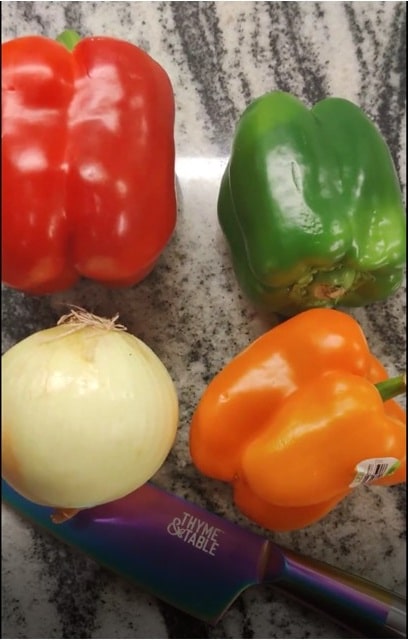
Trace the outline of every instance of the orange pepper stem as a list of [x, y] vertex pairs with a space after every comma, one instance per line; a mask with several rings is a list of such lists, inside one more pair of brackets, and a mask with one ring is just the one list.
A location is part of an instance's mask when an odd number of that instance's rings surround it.
[[375, 386], [379, 392], [381, 397], [384, 402], [406, 392], [406, 375], [405, 374], [391, 378], [385, 380], [375, 384]]
[[64, 46], [71, 52], [79, 41], [82, 39], [75, 31], [71, 30], [64, 30], [55, 40], [60, 43]]

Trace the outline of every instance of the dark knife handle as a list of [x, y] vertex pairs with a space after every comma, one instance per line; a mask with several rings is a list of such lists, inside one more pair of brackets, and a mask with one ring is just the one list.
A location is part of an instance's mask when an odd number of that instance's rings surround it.
[[[355, 637], [374, 638], [407, 638], [407, 614], [406, 599], [371, 582], [328, 565], [305, 557], [286, 549], [281, 549], [283, 560], [283, 568], [278, 577], [277, 564], [277, 553], [272, 544], [272, 563], [271, 580], [278, 589], [319, 611], [326, 614], [336, 622], [356, 634]], [[269, 568], [265, 576], [268, 582]]]

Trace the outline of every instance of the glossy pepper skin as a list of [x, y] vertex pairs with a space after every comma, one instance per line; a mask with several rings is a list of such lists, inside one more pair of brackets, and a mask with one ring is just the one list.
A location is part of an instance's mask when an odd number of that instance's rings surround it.
[[235, 273], [242, 290], [259, 309], [288, 316], [312, 307], [361, 306], [386, 298], [398, 289], [402, 281], [406, 257], [405, 215], [398, 178], [387, 145], [374, 125], [358, 107], [344, 99], [328, 98], [319, 102], [310, 110], [292, 95], [278, 91], [264, 95], [250, 104], [240, 119], [234, 136], [230, 158], [221, 182], [218, 201], [219, 222], [230, 248]]
[[130, 43], [107, 37], [87, 37], [77, 43], [71, 52], [59, 42], [43, 37], [29, 35], [2, 44], [2, 281], [12, 287], [34, 294], [43, 294], [69, 288], [81, 275], [111, 286], [126, 286], [139, 282], [151, 271], [171, 236], [176, 222], [174, 127], [174, 100], [172, 87], [166, 71], [145, 52]]
[[190, 450], [193, 463], [203, 474], [232, 484], [235, 502], [240, 510], [251, 519], [268, 529], [283, 531], [301, 528], [311, 524], [324, 516], [354, 489], [350, 486], [355, 480], [357, 465], [364, 460], [375, 458], [394, 458], [399, 462], [396, 470], [390, 475], [374, 479], [370, 484], [389, 485], [405, 482], [406, 476], [406, 416], [400, 405], [392, 399], [383, 402], [374, 384], [387, 379], [385, 368], [371, 353], [361, 327], [350, 315], [334, 309], [313, 309], [301, 313], [268, 331], [230, 361], [214, 378], [204, 392], [193, 415], [190, 431]]

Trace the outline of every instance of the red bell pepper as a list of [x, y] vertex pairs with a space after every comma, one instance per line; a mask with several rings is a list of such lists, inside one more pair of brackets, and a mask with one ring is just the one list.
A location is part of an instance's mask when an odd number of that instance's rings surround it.
[[174, 126], [174, 100], [172, 86], [166, 71], [145, 52], [130, 43], [107, 37], [88, 37], [76, 43], [71, 52], [62, 43], [43, 37], [29, 35], [2, 44], [2, 281], [12, 287], [34, 294], [44, 294], [68, 288], [82, 275], [112, 286], [125, 286], [137, 283], [151, 271], [172, 234], [176, 223]]

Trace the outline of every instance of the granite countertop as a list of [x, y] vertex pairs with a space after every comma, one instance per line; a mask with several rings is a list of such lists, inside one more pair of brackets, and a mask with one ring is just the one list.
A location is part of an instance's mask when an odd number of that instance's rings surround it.
[[[98, 314], [111, 316], [118, 312], [128, 329], [149, 344], [168, 367], [179, 390], [181, 414], [177, 443], [155, 479], [156, 483], [254, 531], [261, 531], [233, 508], [228, 487], [201, 477], [191, 464], [187, 444], [190, 417], [206, 385], [228, 360], [269, 327], [240, 293], [216, 218], [216, 197], [236, 120], [250, 100], [274, 88], [293, 92], [310, 104], [330, 94], [357, 101], [376, 122], [389, 144], [405, 193], [406, 83], [406, 2], [7, 2], [2, 2], [2, 40], [33, 33], [54, 37], [67, 26], [83, 35], [104, 34], [127, 39], [147, 50], [168, 71], [174, 87], [176, 103], [176, 136], [179, 213], [177, 228], [156, 269], [141, 285], [127, 290], [108, 290], [84, 280], [70, 291], [47, 297], [33, 297], [2, 287], [2, 351], [34, 331], [51, 326], [61, 314], [62, 303], [82, 305]], [[212, 628], [172, 608], [95, 564], [91, 560], [42, 533], [3, 505], [3, 637], [12, 638], [346, 638], [346, 631], [267, 587], [249, 589], [235, 602], [218, 625]], [[406, 581], [406, 493], [404, 485], [391, 488], [361, 487], [321, 522], [296, 532], [269, 535], [274, 541], [405, 594]], [[386, 302], [352, 312], [361, 323], [372, 349], [392, 374], [406, 368], [405, 295], [404, 287]]]

